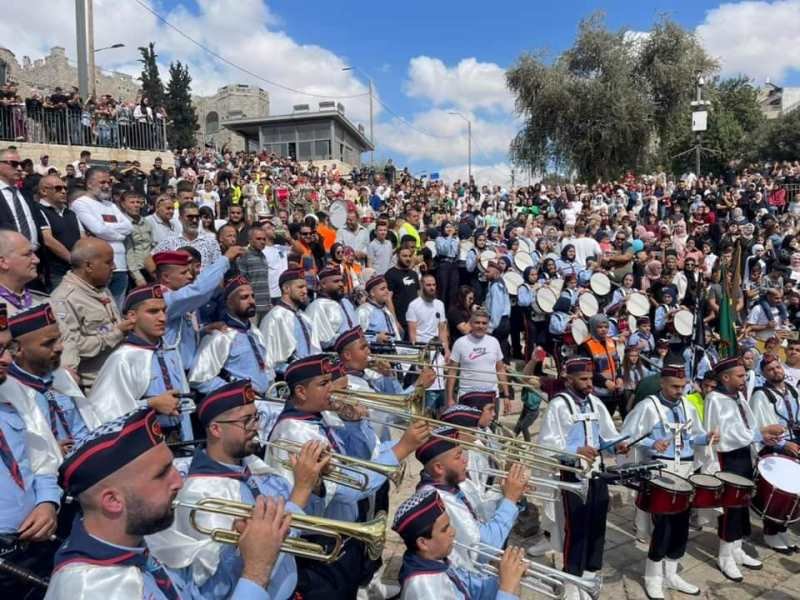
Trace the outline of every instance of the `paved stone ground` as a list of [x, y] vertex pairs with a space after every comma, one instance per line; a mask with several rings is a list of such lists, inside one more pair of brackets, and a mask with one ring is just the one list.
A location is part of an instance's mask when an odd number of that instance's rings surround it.
[[[754, 550], [765, 565], [761, 571], [751, 571], [743, 568], [744, 582], [736, 583], [727, 580], [716, 567], [718, 540], [715, 527], [706, 526], [702, 531], [692, 531], [686, 555], [681, 562], [681, 572], [686, 580], [702, 588], [699, 598], [714, 600], [737, 600], [752, 599], [777, 600], [800, 599], [800, 554], [787, 556], [776, 553], [763, 546], [760, 520], [754, 518], [751, 542], [744, 545], [751, 555]], [[634, 534], [634, 493], [624, 488], [611, 487], [612, 505], [608, 519], [601, 598], [619, 600], [643, 600], [647, 598], [643, 588], [642, 577], [647, 550], [645, 545], [636, 541]], [[384, 573], [384, 581], [396, 579], [405, 546], [395, 532], [389, 531], [384, 556], [387, 566]], [[408, 464], [406, 477], [399, 490], [392, 491], [390, 524], [397, 506], [414, 492], [421, 466], [412, 456]], [[561, 554], [551, 553], [537, 560], [551, 566], [561, 567]], [[538, 541], [540, 536], [522, 540], [513, 537], [511, 542], [526, 547]], [[682, 594], [666, 592], [666, 596], [672, 600], [689, 597]], [[522, 600], [544, 597], [533, 593], [523, 592]], [[513, 425], [516, 416], [501, 419], [504, 424]], [[538, 420], [533, 429], [538, 431]]]

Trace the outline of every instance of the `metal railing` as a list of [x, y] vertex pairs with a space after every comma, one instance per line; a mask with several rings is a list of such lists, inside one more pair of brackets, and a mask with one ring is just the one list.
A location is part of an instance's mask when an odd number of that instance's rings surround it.
[[156, 119], [148, 121], [138, 121], [131, 116], [121, 115], [111, 116], [99, 111], [92, 112], [73, 107], [37, 107], [32, 109], [22, 105], [0, 105], [0, 140], [22, 142], [120, 148], [143, 150], [167, 150], [166, 123], [164, 119]]

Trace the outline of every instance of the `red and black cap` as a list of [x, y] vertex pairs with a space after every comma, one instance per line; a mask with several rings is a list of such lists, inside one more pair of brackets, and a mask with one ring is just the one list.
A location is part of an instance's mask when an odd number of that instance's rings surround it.
[[304, 270], [297, 268], [292, 268], [284, 271], [279, 277], [279, 287], [286, 283], [297, 280], [304, 280]]
[[593, 373], [594, 369], [593, 361], [589, 358], [579, 357], [573, 358], [566, 361], [564, 365], [564, 370], [565, 374], [570, 375], [585, 373]]
[[728, 370], [744, 365], [743, 364], [741, 357], [730, 357], [728, 358], [722, 359], [714, 365], [713, 370], [714, 375], [718, 377]]
[[440, 415], [439, 419], [444, 422], [455, 425], [470, 427], [477, 427], [483, 410], [463, 404], [456, 404], [445, 409]]
[[420, 536], [427, 533], [438, 518], [446, 512], [445, 505], [438, 492], [433, 488], [428, 487], [419, 491], [400, 504], [396, 512], [392, 528], [406, 543], [412, 543]]
[[5, 314], [7, 306], [3, 305], [3, 316], [9, 330], [14, 339], [20, 336], [56, 323], [55, 317], [50, 304], [47, 303], [38, 305], [16, 314], [8, 320]]
[[251, 285], [251, 283], [244, 275], [238, 275], [227, 280], [224, 286], [224, 294], [226, 299], [234, 292], [241, 287], [247, 285]]
[[358, 325], [346, 331], [337, 337], [332, 348], [335, 352], [340, 353], [346, 349], [349, 344], [365, 337], [362, 328]]
[[205, 427], [209, 424], [218, 416], [226, 411], [253, 403], [257, 397], [249, 380], [240, 380], [225, 385], [206, 395], [197, 405], [197, 416], [201, 425]]
[[493, 391], [475, 391], [473, 392], [469, 392], [458, 398], [458, 403], [464, 405], [475, 408], [482, 411], [487, 404], [493, 404], [496, 400], [496, 393]]
[[367, 281], [365, 285], [365, 289], [368, 293], [375, 287], [383, 283], [386, 283], [386, 278], [382, 275], [375, 275]]
[[168, 265], [183, 266], [189, 265], [191, 261], [191, 257], [187, 252], [181, 251], [163, 251], [153, 255], [153, 260], [156, 266]]
[[123, 313], [132, 310], [141, 303], [151, 299], [163, 299], [163, 287], [159, 284], [139, 287], [131, 291], [127, 296], [124, 305]]
[[425, 466], [429, 461], [450, 450], [457, 447], [458, 431], [450, 426], [443, 426], [433, 430], [432, 434], [452, 439], [441, 439], [441, 437], [432, 437], [415, 451], [416, 459]]
[[286, 383], [291, 387], [303, 381], [323, 375], [330, 374], [336, 377], [339, 371], [337, 366], [328, 354], [316, 354], [295, 361], [286, 369], [285, 376]]

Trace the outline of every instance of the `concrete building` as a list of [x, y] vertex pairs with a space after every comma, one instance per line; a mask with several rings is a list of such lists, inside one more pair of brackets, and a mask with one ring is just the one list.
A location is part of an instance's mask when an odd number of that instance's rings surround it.
[[763, 87], [759, 89], [758, 101], [762, 112], [768, 119], [773, 119], [792, 111], [800, 106], [800, 87], [781, 87], [767, 81]]
[[265, 117], [269, 116], [269, 96], [267, 92], [256, 86], [241, 84], [231, 84], [218, 89], [216, 95], [205, 97], [197, 96], [193, 97], [200, 127], [197, 134], [198, 145], [211, 144], [218, 148], [225, 146], [234, 151], [245, 150], [244, 138], [232, 130], [222, 127], [223, 121]]
[[312, 112], [308, 104], [296, 105], [292, 114], [265, 117], [230, 120], [221, 124], [226, 128], [244, 137], [247, 151], [265, 150], [283, 156], [290, 156], [296, 160], [335, 161], [353, 167], [361, 164], [361, 155], [365, 152], [374, 149], [362, 126], [355, 126], [345, 115], [344, 105], [332, 102], [320, 102], [318, 111]]
[[[25, 55], [20, 64], [13, 52], [0, 46], [0, 86], [11, 80], [18, 84], [18, 92], [23, 98], [30, 96], [33, 91], [38, 91], [48, 95], [56, 86], [67, 90], [78, 85], [77, 67], [69, 63], [65, 49], [61, 47], [53, 47], [48, 56], [33, 61]], [[96, 69], [96, 89], [98, 95], [109, 94], [116, 99], [135, 100], [140, 88], [139, 82], [129, 75], [116, 72], [106, 72]]]

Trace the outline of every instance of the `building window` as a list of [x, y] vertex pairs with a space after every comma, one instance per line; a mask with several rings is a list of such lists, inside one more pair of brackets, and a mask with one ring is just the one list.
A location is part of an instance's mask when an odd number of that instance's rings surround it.
[[219, 132], [219, 117], [217, 112], [213, 111], [206, 114], [206, 134], [213, 134]]
[[331, 156], [331, 144], [330, 140], [319, 140], [315, 142], [314, 158], [320, 160], [330, 160]]
[[313, 142], [299, 142], [298, 144], [297, 159], [302, 161], [303, 160], [308, 160], [313, 158], [312, 151]]

